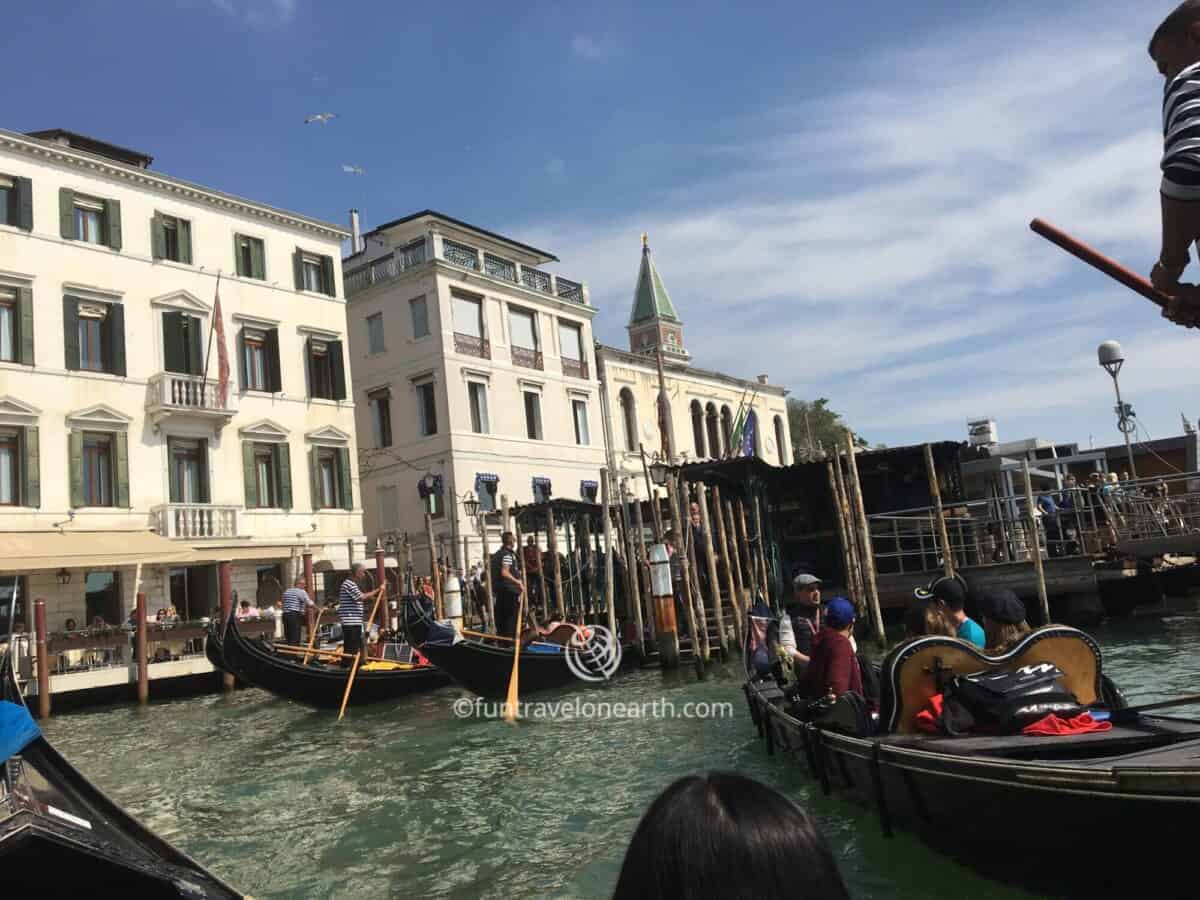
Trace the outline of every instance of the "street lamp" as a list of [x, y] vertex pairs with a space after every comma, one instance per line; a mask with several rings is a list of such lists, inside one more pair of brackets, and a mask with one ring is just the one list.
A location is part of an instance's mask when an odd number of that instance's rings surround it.
[[1107, 341], [1099, 345], [1097, 352], [1099, 364], [1109, 373], [1113, 380], [1117, 403], [1115, 409], [1118, 419], [1118, 428], [1123, 434], [1126, 446], [1131, 478], [1136, 479], [1137, 475], [1131, 443], [1130, 435], [1136, 428], [1135, 414], [1131, 406], [1123, 402], [1120, 393], [1118, 375], [1125, 361], [1120, 343], [1113, 341]]
[[665, 486], [671, 466], [656, 454], [652, 462], [648, 466], [651, 479], [656, 486]]
[[389, 533], [385, 545], [385, 554], [389, 556], [395, 556], [397, 547], [394, 533]]
[[464, 512], [469, 519], [474, 520], [478, 514], [480, 505], [477, 496], [472, 491], [466, 491], [460, 500], [460, 503]]

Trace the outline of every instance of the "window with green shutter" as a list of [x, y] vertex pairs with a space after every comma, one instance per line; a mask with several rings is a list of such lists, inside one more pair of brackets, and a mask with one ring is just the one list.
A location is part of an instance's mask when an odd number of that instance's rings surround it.
[[27, 231], [32, 231], [32, 184], [30, 178], [0, 175], [0, 224], [5, 224]]
[[291, 509], [293, 504], [292, 493], [290, 455], [290, 447], [288, 443], [278, 443], [273, 446], [276, 469], [278, 475], [279, 495], [279, 506], [285, 510]]
[[40, 448], [39, 429], [35, 426], [25, 426], [21, 433], [23, 470], [22, 468], [23, 484], [22, 506], [40, 509]]
[[39, 431], [36, 426], [18, 427], [0, 426], [0, 506], [15, 506], [33, 508], [40, 508], [40, 474]]
[[353, 510], [353, 499], [351, 481], [351, 471], [349, 449], [340, 447], [337, 452], [338, 459], [339, 495], [341, 509]]
[[239, 234], [235, 234], [234, 238], [236, 271], [239, 276], [261, 280], [265, 280], [265, 253], [263, 240]]
[[151, 221], [152, 251], [153, 259], [163, 259], [188, 264], [192, 262], [190, 221], [174, 216], [156, 212]]
[[68, 188], [61, 188], [59, 198], [60, 234], [64, 239], [108, 246], [114, 250], [120, 250], [123, 244], [120, 200], [100, 198], [81, 195]]

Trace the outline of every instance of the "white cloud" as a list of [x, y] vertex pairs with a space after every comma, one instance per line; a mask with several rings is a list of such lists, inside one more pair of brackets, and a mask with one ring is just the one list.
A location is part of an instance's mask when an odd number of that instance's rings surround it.
[[213, 5], [221, 11], [256, 27], [268, 27], [290, 24], [296, 16], [298, 0], [212, 0]]
[[[1045, 42], [1041, 19], [934, 36], [929, 44], [856, 65], [849, 83], [866, 86], [827, 96], [785, 98], [774, 106], [719, 123], [706, 147], [681, 149], [721, 163], [725, 173], [651, 194], [618, 220], [544, 222], [518, 231], [535, 245], [551, 246], [564, 261], [564, 274], [589, 280], [600, 337], [620, 344], [636, 273], [639, 232], [647, 229], [657, 262], [685, 322], [687, 343], [698, 364], [748, 376], [764, 370], [802, 396], [828, 395], [864, 433], [883, 430], [893, 442], [920, 427], [959, 422], [976, 413], [1033, 417], [1039, 406], [1063, 407], [1063, 428], [1077, 428], [1106, 388], [1091, 357], [1097, 340], [1114, 336], [1147, 349], [1147, 389], [1169, 379], [1164, 360], [1176, 360], [1197, 338], [1162, 326], [1153, 308], [1029, 232], [1028, 221], [1042, 215], [1140, 270], [1153, 258], [1157, 239], [1157, 162], [1162, 140], [1154, 127], [1162, 86], [1146, 56], [1140, 31], [1086, 34], [1077, 45]], [[1072, 20], [1093, 21], [1094, 13], [1083, 7], [1055, 25], [1059, 36]]]
[[605, 59], [612, 55], [614, 48], [611, 42], [606, 39], [584, 34], [578, 34], [571, 37], [570, 48], [573, 56], [590, 61], [597, 61]]

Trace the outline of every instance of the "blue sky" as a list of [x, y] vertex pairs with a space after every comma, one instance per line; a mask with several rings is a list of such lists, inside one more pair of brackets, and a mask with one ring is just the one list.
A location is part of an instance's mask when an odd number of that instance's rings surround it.
[[[866, 438], [891, 444], [965, 436], [965, 419], [991, 414], [1005, 440], [1037, 434], [1059, 440], [1116, 444], [1110, 382], [1095, 362], [1095, 345], [1108, 338], [1124, 342], [1129, 360], [1121, 382], [1149, 435], [1178, 433], [1180, 411], [1200, 418], [1200, 336], [1160, 321], [1155, 308], [1028, 233], [1028, 219], [1042, 215], [1145, 272], [1156, 254], [1160, 79], [1144, 51], [1147, 36], [1174, 2], [1014, 2], [998, 13], [992, 3], [791, 3], [660, 7], [643, 4], [346, 4], [313, 0], [98, 0], [21, 5], [6, 12], [9, 70], [24, 74], [6, 93], [2, 126], [15, 130], [65, 127], [149, 152], [161, 171], [341, 223], [356, 205], [367, 226], [429, 206], [554, 251], [562, 274], [590, 283], [600, 339], [623, 345], [642, 231], [647, 231], [697, 364], [746, 376], [765, 372], [801, 397], [826, 396]], [[302, 124], [306, 113], [338, 112], [326, 127]], [[363, 167], [362, 177], [342, 173], [342, 164]]]

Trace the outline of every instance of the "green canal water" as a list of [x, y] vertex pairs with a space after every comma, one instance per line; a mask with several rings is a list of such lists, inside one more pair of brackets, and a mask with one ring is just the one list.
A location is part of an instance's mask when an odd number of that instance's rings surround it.
[[[46, 734], [84, 773], [149, 826], [256, 898], [315, 897], [549, 897], [604, 898], [610, 896], [628, 840], [648, 803], [677, 776], [715, 770], [735, 771], [771, 784], [811, 810], [829, 840], [855, 898], [1018, 898], [1032, 895], [984, 878], [927, 848], [909, 834], [883, 839], [876, 819], [845, 800], [823, 797], [798, 760], [766, 757], [745, 708], [735, 664], [697, 681], [692, 672], [639, 671], [607, 687], [547, 698], [673, 703], [676, 718], [504, 723], [458, 718], [452, 705], [463, 693], [452, 687], [386, 707], [352, 710], [344, 722], [253, 689], [136, 707], [122, 706], [64, 715], [47, 722]], [[1113, 622], [1095, 630], [1109, 670], [1132, 701], [1160, 699], [1200, 690], [1200, 615]], [[733, 704], [729, 718], [684, 719], [680, 712], [688, 701]]]

